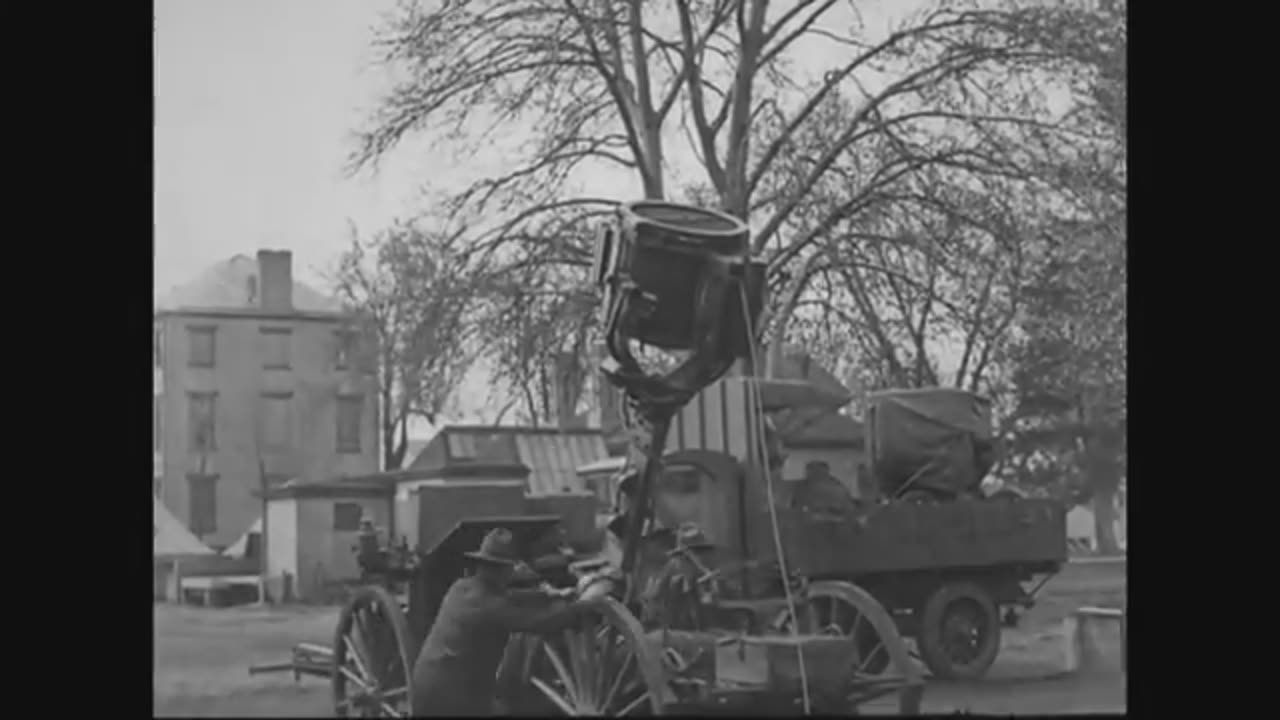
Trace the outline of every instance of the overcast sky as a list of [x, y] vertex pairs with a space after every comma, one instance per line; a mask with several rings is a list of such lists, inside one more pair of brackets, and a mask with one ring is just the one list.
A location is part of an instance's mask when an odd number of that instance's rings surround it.
[[[371, 30], [395, 0], [157, 0], [155, 6], [156, 88], [155, 155], [156, 290], [188, 280], [206, 266], [239, 252], [250, 254], [261, 247], [293, 250], [299, 278], [313, 280], [312, 269], [329, 267], [347, 239], [346, 217], [369, 232], [396, 216], [411, 214], [423, 179], [447, 185], [453, 170], [442, 152], [430, 152], [424, 142], [396, 153], [375, 178], [343, 179], [339, 168], [350, 146], [348, 135], [382, 88], [383, 74], [369, 63]], [[912, 7], [919, 0], [862, 0], [857, 4], [870, 23], [882, 16], [877, 6]]]

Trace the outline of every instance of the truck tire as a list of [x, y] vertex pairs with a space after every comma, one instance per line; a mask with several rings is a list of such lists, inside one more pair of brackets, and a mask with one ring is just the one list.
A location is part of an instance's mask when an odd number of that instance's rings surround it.
[[998, 608], [990, 592], [981, 586], [971, 582], [950, 582], [939, 586], [926, 600], [921, 611], [916, 643], [923, 661], [934, 677], [951, 680], [972, 680], [982, 678], [994, 662], [1000, 650], [1001, 626]]

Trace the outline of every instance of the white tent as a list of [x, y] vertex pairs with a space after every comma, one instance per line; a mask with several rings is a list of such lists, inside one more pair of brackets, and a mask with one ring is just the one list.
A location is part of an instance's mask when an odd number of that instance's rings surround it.
[[242, 536], [238, 539], [230, 546], [225, 549], [222, 554], [229, 557], [244, 557], [248, 544], [250, 536], [257, 534], [260, 535], [262, 523], [261, 517], [259, 517]]
[[153, 522], [154, 526], [153, 543], [153, 556], [190, 555], [208, 555], [215, 554], [184, 526], [158, 499], [153, 497]]

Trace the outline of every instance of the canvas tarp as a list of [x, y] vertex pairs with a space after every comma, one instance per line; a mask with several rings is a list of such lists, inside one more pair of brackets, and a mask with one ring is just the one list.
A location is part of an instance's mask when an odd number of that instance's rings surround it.
[[910, 488], [930, 488], [956, 493], [974, 491], [994, 464], [995, 452], [990, 403], [985, 398], [969, 392], [946, 388], [927, 389], [874, 393], [869, 397], [871, 408], [867, 430], [873, 455], [874, 471], [881, 490], [888, 496], [894, 496], [909, 484]]
[[153, 556], [210, 555], [215, 554], [184, 526], [158, 499], [153, 497], [153, 522], [154, 526], [153, 543]]
[[223, 556], [241, 558], [246, 556], [246, 552], [249, 548], [250, 538], [254, 535], [261, 535], [262, 518], [260, 516], [241, 537], [223, 551]]

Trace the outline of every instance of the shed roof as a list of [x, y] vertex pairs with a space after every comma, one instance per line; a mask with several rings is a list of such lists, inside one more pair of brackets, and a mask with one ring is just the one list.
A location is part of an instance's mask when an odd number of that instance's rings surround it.
[[478, 464], [497, 465], [523, 465], [529, 469], [527, 484], [529, 493], [533, 495], [560, 494], [585, 491], [576, 471], [578, 467], [609, 457], [602, 434], [599, 429], [572, 429], [466, 425], [452, 425], [442, 428], [413, 461], [409, 468], [414, 471], [440, 469], [445, 476]]

